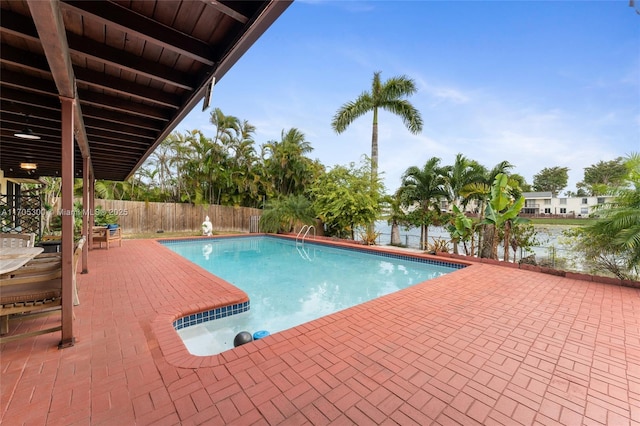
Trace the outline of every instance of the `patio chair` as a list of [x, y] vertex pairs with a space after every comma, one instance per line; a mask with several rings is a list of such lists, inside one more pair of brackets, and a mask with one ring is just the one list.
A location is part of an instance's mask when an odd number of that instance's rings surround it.
[[[9, 333], [9, 320], [31, 318], [44, 315], [48, 315], [60, 311], [62, 299], [62, 282], [61, 278], [62, 266], [62, 259], [58, 257], [46, 262], [29, 262], [21, 268], [0, 276], [0, 335]], [[61, 325], [42, 330], [37, 330], [0, 338], [0, 343], [31, 337], [61, 330]], [[78, 243], [74, 251], [73, 268], [74, 304], [77, 304], [77, 293], [75, 272], [85, 240], [84, 236]]]
[[0, 233], [0, 247], [5, 248], [28, 247], [34, 247], [35, 241], [35, 233], [21, 234], [23, 233]]
[[109, 249], [110, 245], [114, 244], [117, 241], [120, 247], [122, 246], [122, 239], [121, 228], [93, 227], [93, 242], [94, 244], [98, 243], [101, 249], [104, 242], [106, 245], [106, 249]]

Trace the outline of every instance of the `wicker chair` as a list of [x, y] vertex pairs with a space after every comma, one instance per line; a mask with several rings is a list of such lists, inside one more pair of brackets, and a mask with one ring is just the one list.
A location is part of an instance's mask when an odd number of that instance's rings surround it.
[[[9, 319], [24, 319], [59, 312], [62, 300], [62, 282], [61, 278], [62, 264], [61, 256], [57, 256], [45, 261], [28, 262], [25, 266], [9, 273], [0, 276], [0, 335], [9, 333]], [[51, 328], [23, 333], [0, 338], [0, 343], [30, 337], [61, 330], [61, 324]], [[73, 269], [74, 302], [77, 302], [77, 291], [75, 279], [75, 272], [85, 240], [84, 236], [78, 243], [74, 252]]]

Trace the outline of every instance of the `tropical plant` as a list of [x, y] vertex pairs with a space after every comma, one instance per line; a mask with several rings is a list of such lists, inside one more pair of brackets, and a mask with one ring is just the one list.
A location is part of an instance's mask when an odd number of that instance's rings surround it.
[[312, 182], [315, 176], [317, 169], [314, 165], [313, 161], [305, 156], [313, 150], [310, 143], [306, 139], [305, 135], [299, 129], [292, 128], [287, 131], [282, 131], [280, 141], [271, 141], [263, 145], [262, 150], [265, 170], [267, 174], [271, 179], [272, 186], [276, 194], [285, 196], [292, 194], [302, 194], [307, 186]]
[[409, 228], [410, 224], [407, 222], [407, 218], [406, 214], [402, 208], [402, 200], [398, 191], [392, 196], [388, 195], [382, 198], [385, 212], [382, 217], [386, 219], [391, 228], [390, 245], [395, 246], [402, 246], [402, 241], [401, 243], [399, 228], [402, 225]]
[[376, 245], [378, 239], [381, 234], [380, 232], [376, 232], [374, 229], [372, 232], [372, 230], [368, 228], [363, 231], [360, 231], [359, 234], [360, 238], [364, 245]]
[[326, 235], [355, 239], [355, 230], [366, 226], [374, 221], [380, 213], [382, 196], [380, 182], [376, 181], [372, 183], [370, 175], [370, 162], [367, 158], [358, 168], [353, 162], [347, 166], [336, 166], [318, 177], [311, 187], [311, 193], [313, 197], [315, 210], [324, 224]]
[[491, 189], [491, 197], [487, 205], [484, 219], [482, 223], [490, 226], [494, 228], [493, 237], [491, 241], [492, 249], [492, 254], [491, 258], [498, 259], [497, 250], [500, 231], [504, 236], [504, 261], [509, 261], [509, 257], [510, 235], [512, 226], [522, 223], [528, 223], [529, 219], [519, 218], [518, 215], [525, 203], [525, 198], [521, 195], [517, 197], [513, 195], [517, 192], [517, 183], [504, 174], [500, 173], [496, 177]]
[[94, 213], [94, 225], [104, 226], [112, 224], [117, 224], [119, 221], [119, 217], [114, 213], [110, 211], [104, 210], [101, 206], [97, 206]]
[[302, 195], [290, 195], [288, 196], [269, 200], [266, 205], [260, 220], [260, 227], [263, 232], [271, 233], [286, 232], [292, 232], [296, 223], [311, 225], [315, 223], [315, 216], [311, 202]]
[[[514, 263], [517, 257], [517, 250], [520, 249], [527, 253], [533, 253], [531, 247], [541, 244], [537, 237], [537, 233], [534, 226], [530, 223], [519, 223], [513, 225], [511, 229], [511, 233], [510, 246], [513, 251]], [[508, 251], [508, 246], [504, 248]], [[521, 256], [522, 259], [524, 256]]]
[[[458, 255], [458, 244], [462, 243], [467, 256], [474, 253], [475, 250], [474, 245], [475, 239], [474, 239], [476, 223], [473, 219], [469, 217], [455, 205], [452, 206], [453, 214], [447, 227], [451, 237], [454, 253]], [[471, 247], [469, 248], [466, 244], [471, 241]]]
[[437, 239], [434, 238], [432, 243], [428, 244], [427, 249], [428, 252], [433, 253], [448, 253], [449, 251], [449, 247], [448, 243], [449, 242], [444, 239], [439, 238]]
[[[345, 131], [353, 121], [369, 112], [373, 112], [371, 152], [371, 176], [372, 182], [378, 180], [378, 110], [382, 109], [399, 116], [408, 130], [415, 135], [422, 131], [423, 123], [422, 118], [418, 110], [405, 98], [417, 92], [415, 81], [405, 76], [393, 77], [381, 83], [379, 71], [374, 73], [370, 92], [365, 91], [354, 100], [346, 103], [337, 111], [332, 120], [332, 129], [339, 134]], [[373, 221], [368, 226], [373, 229]]]
[[617, 189], [616, 196], [612, 202], [601, 205], [597, 211], [599, 218], [597, 222], [577, 232], [578, 240], [577, 248], [583, 252], [585, 256], [596, 268], [605, 269], [621, 279], [637, 279], [640, 273], [640, 153], [631, 153], [624, 161], [627, 172], [622, 186]]
[[[465, 205], [473, 200], [480, 204], [477, 210], [478, 220], [482, 223], [486, 209], [486, 205], [491, 194], [491, 187], [495, 179], [498, 174], [506, 174], [513, 166], [507, 161], [503, 161], [494, 166], [490, 171], [483, 167], [483, 173], [472, 183], [465, 185], [460, 191], [460, 195], [464, 196], [463, 203]], [[478, 256], [486, 258], [492, 255], [493, 228], [490, 226], [478, 226], [477, 231], [479, 232], [478, 241]]]
[[441, 213], [440, 205], [442, 200], [447, 198], [448, 193], [445, 187], [446, 180], [445, 177], [446, 169], [439, 167], [440, 159], [436, 157], [431, 157], [422, 168], [414, 166], [407, 169], [403, 175], [401, 186], [398, 191], [404, 207], [410, 211], [407, 215], [408, 220], [413, 226], [420, 227], [421, 231], [421, 249], [425, 249], [428, 239], [428, 225], [437, 224]]
[[42, 187], [43, 207], [43, 233], [48, 234], [51, 232], [51, 225], [54, 212], [54, 208], [61, 196], [61, 178], [47, 177], [43, 176], [39, 178], [46, 184]]
[[444, 168], [445, 188], [448, 194], [447, 197], [453, 206], [464, 207], [471, 201], [462, 196], [462, 191], [466, 186], [483, 181], [486, 170], [484, 167], [474, 160], [470, 160], [459, 152], [456, 157], [453, 165]]

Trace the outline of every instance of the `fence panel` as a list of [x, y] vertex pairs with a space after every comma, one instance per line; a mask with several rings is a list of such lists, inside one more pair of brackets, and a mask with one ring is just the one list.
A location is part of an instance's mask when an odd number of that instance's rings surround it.
[[213, 205], [196, 205], [176, 203], [167, 203], [132, 201], [95, 199], [96, 208], [100, 207], [119, 216], [119, 222], [124, 234], [139, 233], [153, 233], [161, 230], [167, 232], [200, 231], [204, 218], [208, 215], [215, 231], [256, 232], [255, 228], [251, 228], [251, 216], [261, 217], [262, 209], [253, 208]]

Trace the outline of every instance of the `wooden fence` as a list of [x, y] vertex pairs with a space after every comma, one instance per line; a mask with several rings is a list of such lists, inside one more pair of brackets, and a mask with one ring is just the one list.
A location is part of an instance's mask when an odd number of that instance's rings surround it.
[[196, 205], [176, 203], [164, 203], [95, 199], [95, 206], [118, 215], [122, 232], [126, 234], [139, 233], [155, 233], [160, 230], [167, 232], [194, 231], [199, 232], [205, 217], [209, 216], [214, 231], [258, 232], [257, 222], [262, 213], [262, 209], [213, 205]]

